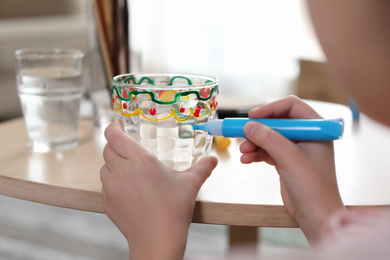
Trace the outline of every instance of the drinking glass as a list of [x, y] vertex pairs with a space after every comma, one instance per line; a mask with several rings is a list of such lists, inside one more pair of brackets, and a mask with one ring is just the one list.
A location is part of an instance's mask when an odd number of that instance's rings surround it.
[[28, 144], [35, 152], [46, 152], [63, 150], [75, 147], [78, 143], [79, 117], [80, 102], [84, 90], [82, 65], [84, 54], [82, 51], [76, 50], [52, 48], [40, 48], [36, 49], [22, 49], [15, 52], [17, 88], [22, 108], [28, 140]]
[[203, 131], [193, 130], [193, 125], [207, 122], [216, 118], [218, 87], [218, 80], [214, 77], [202, 75], [182, 74], [124, 74], [116, 76], [112, 79], [112, 86], [111, 90], [113, 107], [116, 116], [115, 121], [120, 128], [139, 142], [166, 165], [176, 170], [184, 170], [209, 153], [212, 143], [212, 137]]

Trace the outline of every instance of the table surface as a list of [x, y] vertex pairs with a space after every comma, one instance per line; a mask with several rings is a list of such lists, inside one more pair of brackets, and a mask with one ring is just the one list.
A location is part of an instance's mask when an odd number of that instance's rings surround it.
[[[99, 174], [100, 169], [103, 164], [102, 151], [106, 142], [102, 131], [94, 128], [91, 120], [82, 119], [79, 146], [71, 150], [41, 154], [32, 152], [26, 145], [27, 140], [23, 120], [20, 118], [0, 123], [0, 194], [37, 202], [58, 206], [94, 212], [103, 212]], [[201, 223], [246, 226], [279, 227], [297, 227], [297, 223], [289, 216], [283, 206], [280, 194], [278, 176], [274, 168], [264, 163], [245, 165], [240, 164], [239, 140], [234, 139], [227, 151], [219, 151], [214, 148], [212, 153], [219, 158], [219, 164], [211, 176], [200, 190], [192, 222]], [[390, 182], [390, 159], [390, 129], [376, 123], [362, 114], [359, 122], [353, 122], [349, 108], [342, 105], [315, 101], [308, 101], [324, 118], [344, 118], [345, 124], [344, 137], [340, 140], [335, 141], [335, 150], [337, 175], [342, 197], [346, 206], [390, 206], [390, 190], [388, 186]]]

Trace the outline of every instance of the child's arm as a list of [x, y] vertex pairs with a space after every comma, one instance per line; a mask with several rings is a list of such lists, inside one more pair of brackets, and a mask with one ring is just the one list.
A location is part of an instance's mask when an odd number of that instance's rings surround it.
[[109, 218], [114, 222], [126, 238], [129, 244], [130, 259], [165, 259], [170, 260], [183, 259], [187, 238], [188, 229], [191, 222], [197, 194], [201, 186], [217, 165], [217, 160], [214, 156], [204, 158], [187, 171], [179, 172], [172, 170], [164, 165], [137, 142], [112, 124], [105, 130], [105, 135], [108, 142], [104, 150], [103, 155], [106, 164], [101, 169], [101, 180], [103, 184], [102, 193], [104, 209]]
[[[241, 145], [240, 149], [243, 154], [241, 158], [242, 163], [249, 163], [263, 161], [275, 166], [280, 176], [282, 198], [286, 208], [291, 216], [297, 221], [310, 242], [317, 242], [320, 238], [323, 226], [330, 215], [338, 209], [343, 208], [343, 204], [339, 194], [335, 172], [333, 142], [292, 142], [263, 124], [252, 122], [246, 124], [244, 130], [248, 140]], [[312, 108], [298, 98], [292, 96], [287, 98], [267, 104], [259, 108], [250, 111], [249, 116], [253, 118], [290, 118], [313, 119], [321, 118]]]

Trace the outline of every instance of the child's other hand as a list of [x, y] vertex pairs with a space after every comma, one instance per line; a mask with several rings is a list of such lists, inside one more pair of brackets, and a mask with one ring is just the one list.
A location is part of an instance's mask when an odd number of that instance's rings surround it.
[[[338, 189], [335, 170], [333, 142], [292, 142], [263, 124], [251, 122], [246, 124], [244, 130], [248, 140], [241, 145], [240, 150], [243, 154], [241, 158], [241, 163], [248, 163], [264, 161], [275, 166], [280, 176], [281, 193], [284, 204], [290, 215], [297, 221], [310, 242], [318, 240], [323, 224], [332, 213], [343, 206]], [[249, 118], [284, 118], [307, 119], [318, 119], [322, 118], [309, 106], [295, 96], [291, 96], [265, 105], [249, 112]]]
[[106, 213], [122, 232], [128, 241], [131, 259], [156, 259], [156, 255], [161, 259], [178, 259], [183, 258], [187, 237], [188, 228], [191, 222], [197, 194], [200, 188], [217, 164], [217, 160], [214, 156], [204, 158], [191, 168], [183, 172], [177, 172], [165, 166], [136, 141], [124, 133], [112, 123], [105, 131], [105, 135], [108, 142], [104, 150], [103, 155], [106, 164], [101, 169], [101, 180], [103, 184], [102, 193], [104, 209]]

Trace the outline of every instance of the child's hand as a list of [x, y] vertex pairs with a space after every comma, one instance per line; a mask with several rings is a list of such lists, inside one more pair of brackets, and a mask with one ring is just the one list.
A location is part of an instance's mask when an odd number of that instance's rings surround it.
[[[244, 130], [248, 140], [241, 145], [240, 150], [243, 154], [241, 158], [242, 163], [248, 163], [264, 161], [275, 166], [280, 176], [282, 198], [286, 208], [291, 216], [297, 221], [311, 243], [319, 238], [324, 221], [336, 210], [344, 206], [339, 194], [335, 172], [333, 142], [292, 142], [263, 124], [250, 122], [245, 125]], [[285, 118], [308, 119], [317, 119], [322, 118], [311, 107], [296, 97], [292, 96], [281, 100], [270, 103], [249, 112], [249, 118]]]
[[101, 170], [101, 180], [103, 184], [102, 193], [105, 212], [121, 231], [128, 241], [131, 259], [183, 259], [187, 237], [188, 229], [191, 222], [197, 194], [200, 188], [217, 164], [217, 160], [214, 156], [204, 158], [191, 168], [183, 172], [177, 172], [163, 165], [156, 157], [151, 154], [132, 138], [124, 133], [112, 123], [105, 131], [105, 135], [108, 142], [103, 153], [105, 164]]

